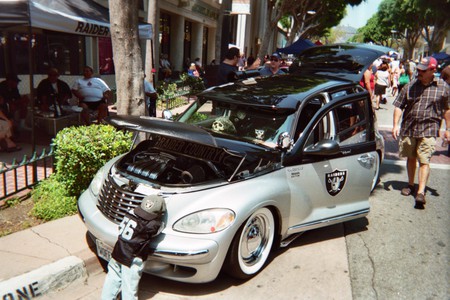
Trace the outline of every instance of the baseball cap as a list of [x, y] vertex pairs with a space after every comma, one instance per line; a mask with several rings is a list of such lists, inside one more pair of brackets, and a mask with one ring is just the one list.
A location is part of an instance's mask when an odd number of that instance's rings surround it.
[[281, 59], [281, 55], [278, 53], [274, 53], [269, 57], [271, 58], [276, 57], [274, 58]]
[[166, 210], [165, 202], [163, 197], [162, 196], [154, 195], [150, 195], [143, 198], [140, 208], [146, 212], [151, 213], [157, 214], [161, 214], [165, 212]]
[[6, 75], [6, 79], [9, 80], [18, 82], [22, 81], [17, 77], [17, 75], [13, 73], [9, 73]]
[[426, 58], [422, 58], [419, 64], [417, 65], [417, 69], [424, 71], [428, 69], [435, 69], [437, 66], [437, 62], [435, 58], [431, 57], [424, 57]]

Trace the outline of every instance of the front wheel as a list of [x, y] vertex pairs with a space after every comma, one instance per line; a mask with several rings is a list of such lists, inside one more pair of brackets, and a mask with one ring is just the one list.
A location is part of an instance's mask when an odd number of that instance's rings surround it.
[[262, 269], [266, 262], [273, 244], [275, 232], [275, 222], [272, 212], [266, 208], [260, 208], [251, 215], [241, 227], [234, 237], [230, 247], [224, 267], [225, 271], [231, 276], [240, 279], [247, 279], [255, 275]]

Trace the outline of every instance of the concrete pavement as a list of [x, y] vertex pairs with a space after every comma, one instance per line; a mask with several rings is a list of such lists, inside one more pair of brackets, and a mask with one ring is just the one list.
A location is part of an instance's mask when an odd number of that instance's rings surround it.
[[[98, 299], [104, 276], [103, 268], [95, 255], [95, 247], [87, 236], [86, 228], [78, 216], [71, 216], [34, 227], [0, 238], [0, 254], [2, 259], [0, 264], [0, 299], [14, 299], [38, 297], [52, 299]], [[217, 299], [251, 299], [257, 297], [275, 297], [287, 299], [292, 297], [282, 293], [294, 289], [303, 293], [298, 298], [307, 299], [352, 299], [352, 290], [345, 234], [342, 224], [307, 233], [283, 251], [282, 255], [276, 255], [264, 271], [245, 284], [233, 282], [226, 278], [219, 278], [220, 283], [216, 282], [200, 286], [170, 283], [169, 288], [164, 288], [164, 280], [152, 277], [152, 283], [156, 282], [157, 290], [143, 287], [140, 296], [145, 299], [188, 299], [192, 298]], [[388, 103], [377, 112], [378, 122], [386, 141], [386, 164], [398, 164], [399, 160], [396, 154], [396, 143], [390, 140], [390, 124], [392, 116], [392, 99], [388, 99]], [[438, 152], [443, 152], [442, 156], [433, 162], [432, 168], [449, 168], [450, 159], [444, 155], [443, 149], [438, 148]], [[266, 287], [283, 285], [282, 291]], [[251, 289], [242, 288], [246, 285], [251, 286]], [[274, 294], [267, 295], [268, 289]]]

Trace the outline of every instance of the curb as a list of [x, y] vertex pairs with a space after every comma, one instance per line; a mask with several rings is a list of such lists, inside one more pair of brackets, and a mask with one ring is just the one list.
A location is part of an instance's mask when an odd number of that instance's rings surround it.
[[63, 289], [74, 282], [80, 280], [86, 280], [88, 275], [84, 261], [76, 256], [70, 256], [49, 264], [45, 265], [39, 268], [24, 274], [11, 278], [0, 283], [0, 299], [29, 299], [43, 295], [46, 293], [59, 289]]

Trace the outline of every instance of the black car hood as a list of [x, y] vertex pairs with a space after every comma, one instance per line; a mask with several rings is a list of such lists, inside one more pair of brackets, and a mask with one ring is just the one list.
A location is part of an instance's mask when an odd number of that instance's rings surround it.
[[208, 131], [200, 127], [185, 123], [145, 116], [130, 116], [118, 115], [105, 118], [108, 123], [118, 128], [138, 132], [143, 132], [165, 137], [171, 139], [181, 140], [210, 147], [225, 149], [234, 153], [243, 155], [254, 154], [259, 152], [271, 155], [279, 152], [275, 149], [269, 148], [261, 145], [253, 144], [239, 140], [230, 136], [225, 138], [220, 135]]
[[394, 49], [377, 45], [361, 44], [350, 44], [335, 44], [309, 48], [299, 54], [297, 58], [290, 67], [290, 72], [294, 73], [298, 72], [302, 74], [316, 74], [334, 77], [355, 82], [359, 82], [363, 74], [377, 58], [387, 54]]
[[142, 116], [129, 116], [119, 115], [109, 117], [105, 120], [110, 124], [121, 129], [126, 129], [131, 131], [151, 133], [153, 134], [162, 135], [178, 139], [194, 141], [201, 144], [214, 147], [217, 147], [217, 143], [214, 137], [207, 131], [199, 127], [184, 123], [167, 120], [158, 118]]
[[149, 180], [161, 185], [200, 184], [221, 178], [229, 181], [241, 179], [273, 170], [280, 160], [281, 154], [278, 150], [243, 141], [231, 136], [217, 136], [213, 133], [193, 125], [150, 117], [130, 116], [111, 116], [106, 119], [108, 123], [122, 129], [150, 133], [152, 137], [143, 141], [118, 161], [116, 167], [124, 174], [143, 180]]

